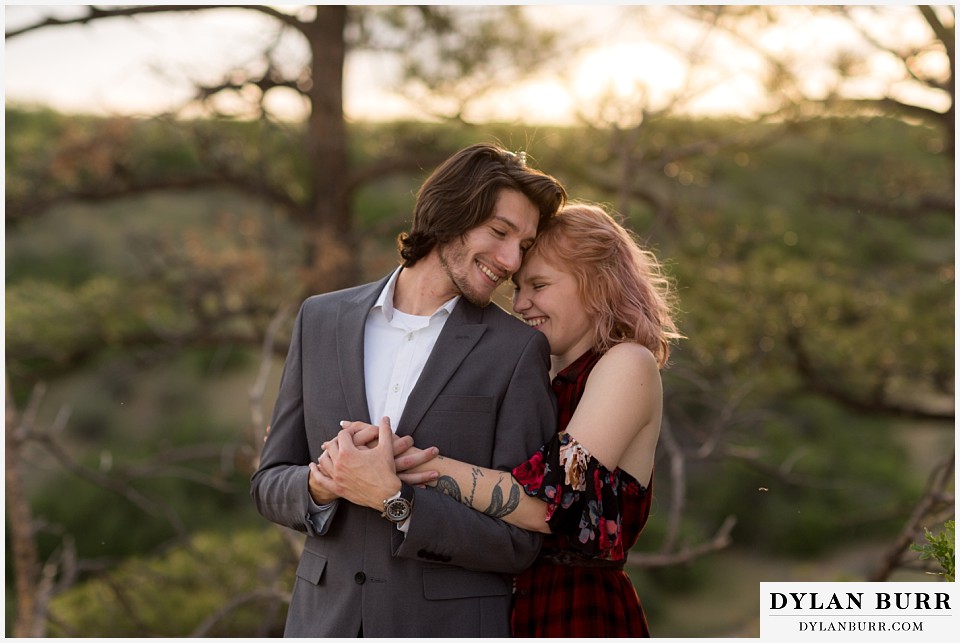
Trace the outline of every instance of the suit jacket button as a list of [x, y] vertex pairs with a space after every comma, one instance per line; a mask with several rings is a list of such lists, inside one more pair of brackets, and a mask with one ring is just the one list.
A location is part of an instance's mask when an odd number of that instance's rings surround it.
[[364, 573], [362, 572], [357, 572], [355, 575], [354, 579], [355, 581], [358, 585], [362, 585], [365, 581], [366, 578]]

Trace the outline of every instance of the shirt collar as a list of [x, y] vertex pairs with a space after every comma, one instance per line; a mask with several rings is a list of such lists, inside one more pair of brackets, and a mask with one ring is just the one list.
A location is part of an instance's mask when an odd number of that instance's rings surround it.
[[[399, 275], [402, 270], [402, 266], [399, 266], [391, 275], [372, 308], [372, 310], [381, 309], [385, 319], [389, 322], [393, 320], [394, 306], [394, 296], [396, 283]], [[461, 295], [456, 295], [444, 303], [434, 312], [432, 316], [444, 312], [448, 315], [452, 313]]]
[[393, 316], [394, 307], [393, 302], [395, 287], [397, 278], [402, 268], [402, 266], [394, 270], [373, 306], [371, 310], [381, 309], [384, 316], [387, 321], [391, 321]]

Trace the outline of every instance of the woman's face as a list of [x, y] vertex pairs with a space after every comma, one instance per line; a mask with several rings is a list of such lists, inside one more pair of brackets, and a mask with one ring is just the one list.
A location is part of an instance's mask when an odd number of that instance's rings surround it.
[[572, 274], [558, 269], [544, 258], [540, 252], [526, 257], [514, 280], [516, 287], [513, 302], [514, 311], [529, 325], [543, 333], [548, 340], [556, 369], [560, 370], [592, 347], [595, 322], [587, 312], [577, 291], [576, 280]]

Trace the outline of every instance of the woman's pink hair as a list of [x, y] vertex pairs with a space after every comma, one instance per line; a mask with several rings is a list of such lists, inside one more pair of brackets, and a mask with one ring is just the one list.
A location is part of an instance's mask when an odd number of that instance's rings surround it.
[[573, 275], [576, 280], [581, 301], [596, 321], [594, 348], [602, 353], [618, 343], [629, 341], [639, 343], [651, 351], [662, 368], [668, 360], [671, 340], [682, 338], [673, 319], [673, 293], [669, 280], [662, 274], [660, 264], [653, 253], [643, 248], [636, 235], [621, 225], [601, 207], [583, 202], [571, 202], [562, 208], [554, 218], [546, 220], [527, 256], [537, 254], [557, 269]]

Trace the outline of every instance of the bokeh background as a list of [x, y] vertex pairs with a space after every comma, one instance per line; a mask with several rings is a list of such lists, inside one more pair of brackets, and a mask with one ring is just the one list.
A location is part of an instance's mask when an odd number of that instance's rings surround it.
[[458, 148], [481, 140], [528, 152], [532, 164], [562, 180], [573, 197], [605, 203], [658, 254], [678, 289], [683, 334], [664, 373], [666, 411], [656, 468], [654, 512], [628, 565], [656, 637], [739, 638], [759, 635], [759, 581], [942, 580], [952, 572], [954, 493], [955, 14], [953, 6], [311, 6], [279, 5], [223, 8], [179, 6], [5, 6], [6, 633], [15, 636], [279, 636], [302, 538], [258, 517], [247, 488], [269, 417], [296, 307], [305, 296], [375, 279], [396, 265], [395, 238], [408, 224], [415, 191], [432, 168]]

